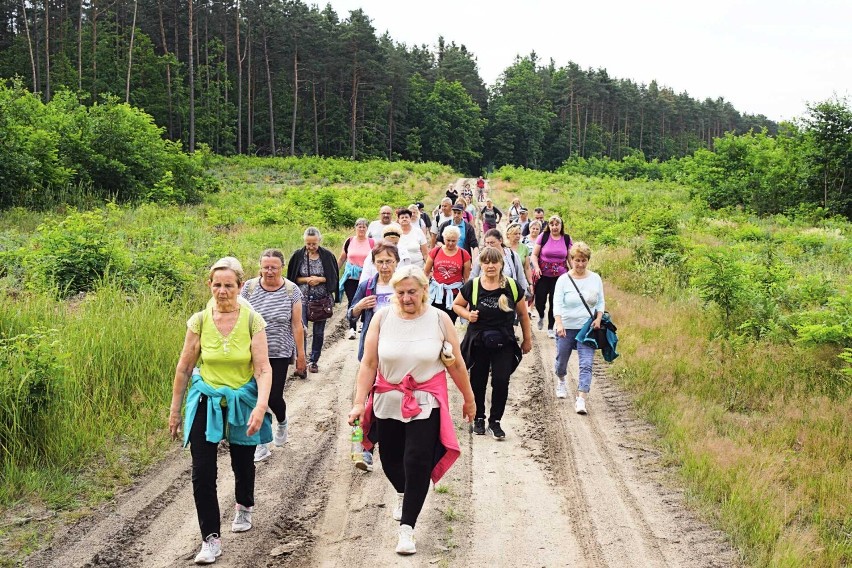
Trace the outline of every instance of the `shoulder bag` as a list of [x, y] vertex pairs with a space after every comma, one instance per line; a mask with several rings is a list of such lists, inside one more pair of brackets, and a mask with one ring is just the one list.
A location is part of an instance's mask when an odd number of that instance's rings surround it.
[[[314, 322], [324, 321], [330, 318], [333, 312], [333, 306], [334, 300], [331, 295], [327, 295], [317, 298], [309, 295], [306, 305], [307, 311], [307, 321]], [[310, 260], [308, 252], [305, 250], [305, 261], [307, 264], [308, 274], [310, 277]]]
[[[609, 312], [604, 311], [604, 317], [602, 320], [600, 329], [592, 329], [590, 334], [594, 337], [597, 344], [597, 349], [602, 349], [608, 342], [606, 334], [608, 329], [614, 333], [616, 332], [617, 328], [611, 321]], [[589, 307], [585, 300], [576, 283], [570, 275], [570, 273], [565, 272], [577, 292], [584, 306], [589, 313], [590, 319], [594, 319], [595, 315]]]

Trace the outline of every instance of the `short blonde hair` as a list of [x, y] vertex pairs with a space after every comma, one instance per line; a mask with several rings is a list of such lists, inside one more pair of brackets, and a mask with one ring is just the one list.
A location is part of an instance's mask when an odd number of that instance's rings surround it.
[[591, 250], [589, 246], [585, 242], [581, 241], [576, 241], [570, 249], [570, 256], [573, 260], [577, 254], [584, 256], [587, 260], [591, 260]]
[[458, 239], [460, 236], [460, 230], [457, 226], [451, 225], [447, 225], [443, 230], [441, 234], [443, 238], [447, 238], [449, 236], [453, 236]]
[[244, 273], [243, 268], [240, 262], [236, 257], [222, 257], [214, 263], [209, 270], [208, 281], [212, 282], [214, 273], [219, 270], [230, 270], [234, 272], [237, 278], [238, 284], [242, 284], [244, 280]]
[[[405, 279], [413, 279], [423, 289], [422, 304], [424, 305], [428, 303], [429, 295], [427, 292], [429, 282], [422, 268], [416, 265], [408, 265], [397, 268], [389, 281], [389, 285], [395, 290], [397, 285]], [[398, 297], [394, 294], [391, 302], [399, 309]]]

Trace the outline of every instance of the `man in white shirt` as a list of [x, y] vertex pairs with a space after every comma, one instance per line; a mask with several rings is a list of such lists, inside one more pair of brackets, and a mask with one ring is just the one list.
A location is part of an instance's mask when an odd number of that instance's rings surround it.
[[431, 244], [430, 249], [435, 247], [438, 239], [438, 230], [439, 226], [453, 219], [452, 210], [453, 203], [451, 199], [446, 197], [442, 199], [439, 212], [437, 214], [431, 229]]
[[383, 231], [392, 221], [393, 211], [391, 207], [387, 205], [383, 205], [379, 211], [379, 219], [370, 223], [367, 233], [368, 238], [371, 238], [377, 240], [381, 239]]

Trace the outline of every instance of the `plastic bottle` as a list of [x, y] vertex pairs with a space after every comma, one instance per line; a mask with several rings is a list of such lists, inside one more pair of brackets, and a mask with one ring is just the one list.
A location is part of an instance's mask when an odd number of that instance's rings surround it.
[[354, 462], [363, 462], [363, 431], [359, 423], [359, 420], [356, 419], [351, 433], [351, 457]]

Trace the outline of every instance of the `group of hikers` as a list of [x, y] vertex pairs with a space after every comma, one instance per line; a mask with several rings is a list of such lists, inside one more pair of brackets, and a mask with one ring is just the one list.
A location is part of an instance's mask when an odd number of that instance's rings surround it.
[[[399, 523], [397, 554], [415, 554], [414, 528], [432, 482], [437, 483], [461, 453], [450, 413], [447, 374], [463, 398], [462, 414], [474, 434], [502, 441], [508, 436], [501, 424], [508, 398], [510, 377], [533, 344], [531, 316], [538, 315], [537, 327], [555, 342], [555, 397], [568, 398], [567, 365], [573, 351], [579, 354], [579, 377], [574, 411], [586, 415], [586, 398], [591, 385], [594, 348], [577, 338], [600, 328], [605, 305], [602, 278], [587, 268], [592, 252], [584, 242], [572, 242], [560, 217], [536, 207], [532, 215], [514, 198], [505, 217], [487, 193], [484, 179], [477, 179], [476, 206], [469, 184], [459, 194], [453, 185], [432, 214], [426, 213], [422, 202], [396, 208], [383, 204], [376, 220], [358, 219], [338, 255], [322, 246], [322, 233], [314, 226], [304, 230], [303, 245], [288, 258], [277, 248], [261, 252], [259, 276], [247, 280], [239, 260], [225, 256], [211, 266], [208, 277], [211, 298], [204, 309], [190, 317], [174, 381], [168, 428], [175, 439], [181, 432], [191, 451], [193, 492], [203, 544], [194, 562], [212, 564], [222, 554], [220, 518], [216, 485], [218, 444], [226, 438], [235, 479], [235, 516], [230, 530], [240, 532], [251, 529], [256, 462], [270, 457], [270, 443], [281, 448], [288, 440], [288, 416], [283, 394], [290, 366], [298, 379], [319, 373], [325, 327], [336, 303], [347, 297], [347, 339], [357, 340], [359, 366], [349, 424], [363, 427], [363, 454], [355, 459], [357, 468], [371, 472], [376, 444], [383, 471], [398, 495], [391, 517]], [[485, 408], [489, 375], [491, 380], [491, 407]]]

